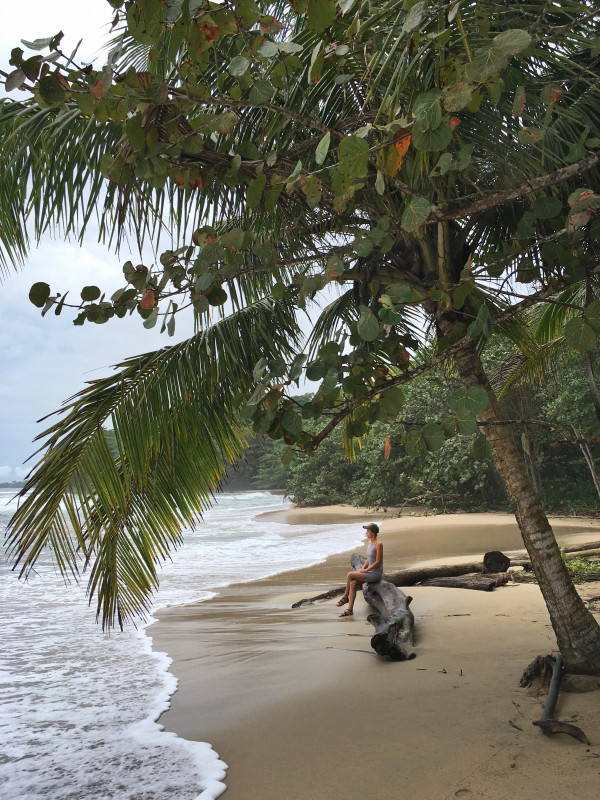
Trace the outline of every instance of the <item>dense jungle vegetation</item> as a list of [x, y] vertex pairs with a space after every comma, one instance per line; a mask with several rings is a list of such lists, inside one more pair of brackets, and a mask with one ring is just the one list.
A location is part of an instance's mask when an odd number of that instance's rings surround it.
[[[449, 411], [444, 399], [460, 384], [452, 369], [441, 367], [412, 382], [406, 389], [406, 401], [397, 423], [375, 422], [353, 462], [345, 457], [341, 432], [331, 435], [312, 456], [296, 456], [286, 468], [280, 460], [287, 447], [283, 440], [257, 439], [235, 471], [230, 474], [224, 488], [235, 491], [255, 488], [283, 490], [298, 505], [309, 506], [343, 503], [381, 507], [417, 504], [439, 511], [511, 510], [509, 501], [492, 459], [473, 460], [473, 447], [477, 434], [448, 438], [437, 451], [410, 455], [399, 445], [411, 429], [432, 421], [443, 422]], [[533, 420], [530, 424], [513, 424], [512, 430], [533, 481], [547, 510], [575, 513], [600, 510], [600, 499], [591, 470], [598, 464], [588, 445], [567, 441], [565, 435], [573, 439], [600, 436], [600, 424], [594, 412], [584, 358], [572, 350], [555, 351], [549, 364], [539, 366], [539, 359], [529, 364], [510, 343], [502, 342], [488, 348], [483, 356], [507, 418]], [[310, 395], [296, 397], [301, 405]]]

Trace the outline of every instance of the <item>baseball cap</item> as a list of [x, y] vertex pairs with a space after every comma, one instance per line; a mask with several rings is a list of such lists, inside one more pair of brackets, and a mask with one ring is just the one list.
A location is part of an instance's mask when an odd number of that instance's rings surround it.
[[371, 523], [367, 525], [363, 525], [363, 528], [375, 532], [377, 535], [379, 532], [379, 526], [375, 523]]

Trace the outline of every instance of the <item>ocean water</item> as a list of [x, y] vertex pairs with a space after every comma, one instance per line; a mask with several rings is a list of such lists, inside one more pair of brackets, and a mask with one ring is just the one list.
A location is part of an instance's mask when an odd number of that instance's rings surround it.
[[[65, 584], [48, 555], [44, 555], [29, 581], [18, 580], [2, 551], [0, 558], [0, 794], [3, 800], [69, 800], [95, 798], [102, 800], [214, 800], [226, 789], [226, 766], [209, 743], [191, 742], [163, 730], [156, 720], [167, 707], [178, 682], [168, 671], [169, 655], [152, 651], [151, 620], [135, 628], [129, 625], [124, 632], [103, 633], [85, 599], [85, 585]], [[330, 555], [362, 544], [359, 526], [295, 526], [254, 518], [262, 512], [281, 509], [289, 505], [282, 497], [264, 492], [222, 494], [193, 531], [186, 532], [184, 544], [160, 572], [160, 586], [153, 609], [205, 600], [215, 595], [219, 588], [242, 580], [257, 579], [320, 561]], [[0, 490], [0, 540], [16, 505], [10, 490]]]

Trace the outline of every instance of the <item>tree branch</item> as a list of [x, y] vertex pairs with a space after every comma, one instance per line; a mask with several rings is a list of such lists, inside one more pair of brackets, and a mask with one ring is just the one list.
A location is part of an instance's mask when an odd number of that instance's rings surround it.
[[[383, 392], [389, 389], [411, 381], [458, 353], [463, 348], [473, 341], [468, 333], [453, 345], [433, 357], [423, 364], [417, 367], [374, 387], [359, 397], [351, 401], [341, 410], [335, 414], [330, 421], [313, 439], [313, 448], [316, 449], [338, 424], [354, 410]], [[493, 324], [509, 318], [520, 311], [542, 300], [559, 290], [559, 286], [546, 286], [534, 294], [492, 319]]]
[[457, 209], [450, 208], [445, 210], [439, 207], [432, 211], [426, 220], [426, 224], [431, 224], [443, 221], [461, 219], [485, 211], [512, 200], [530, 193], [556, 184], [573, 177], [579, 173], [587, 171], [600, 164], [600, 154], [592, 153], [580, 161], [549, 174], [525, 181], [513, 188], [500, 191]]

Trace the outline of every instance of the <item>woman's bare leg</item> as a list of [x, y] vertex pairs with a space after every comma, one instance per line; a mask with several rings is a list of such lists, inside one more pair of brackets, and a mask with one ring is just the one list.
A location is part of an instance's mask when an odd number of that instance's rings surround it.
[[365, 582], [365, 580], [362, 573], [355, 572], [348, 574], [354, 576], [350, 580], [350, 586], [348, 594], [349, 602], [348, 607], [348, 611], [353, 611], [353, 608], [358, 588]]

